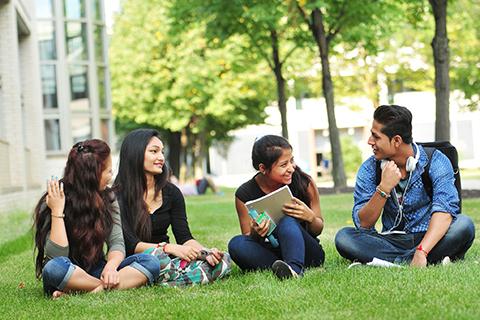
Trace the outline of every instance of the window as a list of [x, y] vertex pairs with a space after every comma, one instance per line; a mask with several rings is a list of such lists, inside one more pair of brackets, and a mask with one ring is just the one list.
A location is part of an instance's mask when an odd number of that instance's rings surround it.
[[101, 139], [108, 143], [109, 143], [110, 133], [110, 120], [108, 119], [101, 119], [100, 122], [100, 129]]
[[94, 0], [93, 3], [93, 19], [98, 21], [102, 21], [102, 1], [100, 0]]
[[106, 69], [103, 67], [98, 67], [97, 69], [98, 89], [99, 107], [102, 111], [103, 110], [107, 109], [106, 92]]
[[44, 109], [53, 108], [58, 108], [57, 91], [56, 73], [56, 69], [55, 65], [41, 65], [41, 77], [42, 85], [43, 107]]
[[92, 129], [91, 120], [89, 116], [87, 115], [77, 115], [73, 114], [72, 117], [71, 127], [72, 129], [72, 135], [73, 143], [86, 140], [87, 139], [91, 139], [92, 137]]
[[56, 58], [55, 32], [54, 22], [50, 21], [39, 21], [38, 24], [39, 49], [40, 53], [40, 60], [55, 60]]
[[37, 18], [52, 18], [54, 15], [54, 9], [53, 5], [52, 0], [36, 0], [36, 14]]
[[87, 39], [87, 32], [86, 23], [76, 22], [65, 22], [66, 47], [67, 55], [68, 60], [73, 61], [84, 61], [88, 60]]
[[96, 61], [100, 63], [104, 63], [104, 56], [103, 35], [103, 27], [99, 25], [95, 25], [94, 28], [94, 37], [95, 53], [95, 57]]
[[89, 104], [88, 81], [88, 67], [84, 65], [70, 65], [69, 69], [70, 87], [71, 98], [71, 102], [70, 106], [72, 111], [89, 111]]
[[65, 0], [64, 3], [64, 10], [65, 18], [68, 19], [78, 19], [85, 18], [85, 0]]
[[0, 140], [4, 139], [5, 137], [5, 125], [4, 121], [5, 118], [4, 113], [3, 107], [2, 84], [2, 77], [0, 73]]
[[45, 133], [45, 139], [47, 151], [57, 151], [61, 149], [60, 130], [60, 128], [59, 119], [46, 119], [45, 121], [44, 119]]

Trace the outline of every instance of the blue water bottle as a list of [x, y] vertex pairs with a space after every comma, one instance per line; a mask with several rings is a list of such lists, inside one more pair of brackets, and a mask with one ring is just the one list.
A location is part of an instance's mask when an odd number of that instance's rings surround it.
[[[272, 233], [276, 226], [276, 225], [267, 214], [269, 220], [271, 224], [269, 230], [267, 234], [267, 238], [271, 245], [275, 248], [279, 246], [279, 244], [277, 240]], [[249, 213], [248, 211], [249, 216], [257, 222], [257, 223], [262, 221], [257, 221], [257, 220], [259, 216], [258, 212], [254, 209], [249, 209]], [[263, 211], [262, 215], [264, 214], [266, 215], [265, 211], [264, 213]]]

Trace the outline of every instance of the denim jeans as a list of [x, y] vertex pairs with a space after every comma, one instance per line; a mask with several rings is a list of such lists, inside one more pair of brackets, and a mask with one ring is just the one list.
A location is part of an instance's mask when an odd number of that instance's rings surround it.
[[[372, 261], [374, 257], [396, 263], [407, 263], [411, 261], [417, 247], [423, 239], [425, 232], [406, 234], [393, 234], [383, 235], [372, 229], [347, 227], [340, 230], [335, 237], [335, 243], [337, 250], [341, 256], [352, 261], [358, 261], [364, 263]], [[452, 261], [463, 258], [466, 252], [472, 244], [475, 237], [475, 228], [471, 219], [467, 215], [459, 214], [452, 223], [444, 236], [431, 251], [427, 257], [428, 263], [439, 263], [444, 257], [449, 256]]]
[[260, 242], [249, 236], [241, 235], [236, 236], [229, 241], [228, 248], [232, 260], [243, 270], [249, 270], [266, 269], [270, 268], [275, 261], [280, 259], [286, 262], [296, 273], [302, 275], [305, 267], [315, 267], [323, 264], [325, 256], [323, 249], [318, 240], [309, 234], [299, 223], [296, 219], [286, 216], [279, 223], [273, 233], [279, 242], [279, 247], [273, 248], [269, 242]]
[[[72, 275], [74, 270], [77, 266], [73, 264], [69, 258], [61, 256], [62, 257], [55, 257], [47, 262], [44, 267], [42, 273], [44, 292], [50, 296], [55, 290], [63, 291]], [[152, 284], [158, 278], [160, 271], [160, 264], [157, 258], [147, 254], [135, 254], [123, 260], [117, 269], [120, 270], [128, 266], [133, 268], [139, 271], [146, 276], [148, 280], [148, 284]], [[102, 272], [107, 262], [104, 259], [88, 271], [88, 274], [96, 278], [100, 278]]]

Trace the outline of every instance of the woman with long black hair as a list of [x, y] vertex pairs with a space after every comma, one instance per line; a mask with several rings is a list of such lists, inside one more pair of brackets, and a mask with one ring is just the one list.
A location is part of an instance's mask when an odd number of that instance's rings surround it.
[[[222, 252], [215, 248], [207, 249], [192, 237], [188, 224], [184, 198], [180, 190], [173, 184], [168, 181], [169, 172], [164, 157], [164, 147], [158, 131], [151, 129], [138, 129], [129, 133], [125, 138], [121, 146], [119, 168], [114, 184], [120, 204], [127, 255], [146, 251], [152, 253], [159, 259], [161, 266], [159, 284], [171, 286], [183, 286], [201, 283], [208, 283], [227, 275], [230, 270], [230, 259], [228, 254]], [[176, 243], [171, 243], [166, 231], [171, 227]]]
[[[303, 275], [305, 267], [314, 267], [322, 265], [324, 261], [324, 252], [317, 237], [323, 231], [324, 223], [320, 208], [319, 195], [316, 185], [310, 176], [305, 173], [295, 164], [292, 152], [292, 147], [287, 140], [282, 137], [273, 135], [267, 135], [255, 141], [252, 151], [252, 157], [253, 167], [258, 171], [254, 177], [239, 187], [236, 192], [236, 208], [242, 233], [229, 241], [229, 252], [234, 262], [243, 270], [271, 269], [281, 279]], [[270, 193], [287, 184], [294, 196], [292, 202], [284, 203], [283, 210], [285, 216], [281, 219], [273, 233], [280, 245], [275, 248], [265, 238], [269, 230], [270, 224], [267, 219], [258, 224], [249, 217], [245, 203]]]
[[[63, 179], [52, 179], [47, 182], [47, 191], [40, 199], [35, 209], [34, 216], [35, 244], [38, 253], [36, 259], [36, 274], [38, 278], [43, 277], [44, 292], [56, 298], [65, 293], [76, 292], [97, 292], [107, 289], [124, 289], [138, 287], [145, 284], [154, 282], [158, 276], [160, 267], [158, 260], [149, 255], [143, 254], [132, 256], [126, 259], [119, 210], [114, 194], [108, 186], [112, 176], [112, 163], [109, 146], [101, 140], [94, 139], [76, 143], [69, 153]], [[103, 249], [105, 242], [109, 248], [106, 258]]]

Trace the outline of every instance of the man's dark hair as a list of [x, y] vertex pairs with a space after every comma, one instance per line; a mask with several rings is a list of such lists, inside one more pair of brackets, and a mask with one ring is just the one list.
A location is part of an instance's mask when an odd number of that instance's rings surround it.
[[396, 105], [381, 105], [375, 110], [374, 115], [374, 120], [383, 125], [381, 132], [388, 136], [391, 140], [395, 135], [401, 136], [404, 142], [408, 144], [412, 143], [412, 115], [410, 111], [405, 107]]

